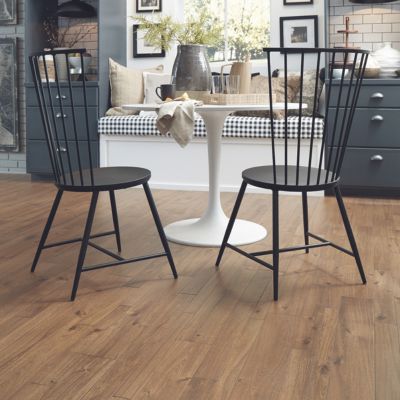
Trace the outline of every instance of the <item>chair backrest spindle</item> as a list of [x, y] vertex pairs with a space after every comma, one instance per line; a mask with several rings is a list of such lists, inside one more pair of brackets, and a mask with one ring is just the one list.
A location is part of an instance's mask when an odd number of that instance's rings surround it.
[[298, 186], [299, 182], [300, 162], [301, 144], [302, 124], [303, 108], [302, 110], [303, 98], [304, 75], [304, 53], [301, 53], [300, 77], [299, 100], [299, 109], [298, 114], [299, 118], [298, 122], [297, 145], [296, 171], [296, 183]]
[[[355, 49], [265, 48], [267, 59], [267, 74], [268, 92], [270, 100], [269, 113], [271, 132], [272, 160], [274, 182], [281, 178], [283, 185], [303, 186], [308, 185], [322, 185], [331, 183], [339, 178], [348, 141], [368, 57], [368, 51]], [[281, 104], [284, 111], [282, 125], [277, 119], [279, 114], [275, 108], [272, 100], [277, 86], [285, 86], [277, 92], [281, 98], [276, 101]], [[321, 93], [325, 93], [324, 110], [319, 106]], [[273, 76], [273, 71], [279, 70], [284, 67], [278, 78]], [[324, 82], [321, 81], [322, 67], [325, 71]], [[292, 103], [299, 103], [294, 110]], [[279, 79], [278, 84], [273, 79]], [[283, 165], [277, 165], [283, 160]], [[283, 146], [283, 153], [279, 152]], [[294, 98], [293, 92], [297, 90]]]
[[[84, 103], [85, 114], [86, 134], [87, 139], [88, 143], [88, 153], [89, 157], [90, 173], [91, 184], [94, 185], [93, 166], [93, 162], [92, 155], [90, 138], [89, 123], [88, 106], [87, 99], [87, 95], [86, 80], [84, 79], [82, 80], [83, 84], [82, 86]], [[80, 56], [81, 68], [83, 72], [84, 70], [84, 64], [83, 53], [81, 53]]]
[[272, 150], [273, 168], [274, 182], [276, 183], [277, 179], [276, 166], [276, 161], [275, 138], [275, 125], [274, 116], [273, 103], [272, 98], [273, 100], [273, 84], [272, 80], [271, 59], [270, 55], [269, 53], [267, 58], [268, 68], [268, 77], [269, 97], [270, 113], [271, 135]]
[[[287, 133], [288, 129], [288, 58], [287, 60], [288, 54], [284, 52], [284, 104], [285, 102], [284, 106], [285, 130]], [[288, 176], [288, 138], [286, 134], [285, 137], [285, 155], [284, 153], [285, 161], [285, 184], [287, 184]]]
[[[70, 102], [74, 132], [74, 138], [78, 161], [79, 175], [81, 185], [84, 185], [83, 174], [79, 144], [77, 130], [77, 123], [74, 98], [72, 88], [72, 83], [71, 72], [69, 68], [68, 67], [67, 73], [68, 83]], [[68, 54], [65, 54], [66, 62], [68, 62]]]
[[[55, 181], [57, 185], [72, 186], [95, 186], [94, 167], [94, 160], [92, 152], [89, 121], [88, 94], [84, 59], [85, 49], [70, 49], [68, 50], [55, 50], [37, 53], [30, 56], [31, 70], [36, 91], [38, 104], [43, 124], [44, 136], [46, 140]], [[80, 69], [77, 79], [73, 79], [69, 66], [69, 61], [72, 56], [80, 60]], [[78, 118], [77, 99], [79, 99], [79, 106], [83, 108], [84, 118], [80, 122]]]

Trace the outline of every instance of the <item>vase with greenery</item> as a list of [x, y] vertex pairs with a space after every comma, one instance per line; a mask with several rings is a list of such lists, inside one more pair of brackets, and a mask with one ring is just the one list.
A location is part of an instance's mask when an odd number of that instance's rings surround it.
[[188, 92], [191, 97], [196, 98], [196, 95], [211, 91], [211, 71], [206, 50], [208, 46], [218, 46], [221, 39], [222, 27], [218, 21], [205, 12], [201, 12], [197, 18], [190, 18], [181, 23], [174, 21], [172, 17], [168, 16], [159, 17], [156, 19], [149, 19], [145, 17], [136, 17], [141, 29], [145, 30], [144, 40], [148, 43], [155, 47], [162, 48], [167, 51], [171, 49], [173, 43], [178, 43], [177, 55], [174, 64], [172, 74], [173, 80], [176, 85], [177, 92]]

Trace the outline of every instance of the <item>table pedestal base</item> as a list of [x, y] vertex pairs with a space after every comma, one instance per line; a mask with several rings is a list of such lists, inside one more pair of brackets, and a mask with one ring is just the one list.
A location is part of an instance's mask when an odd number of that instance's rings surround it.
[[[181, 244], [186, 245], [205, 247], [219, 247], [222, 243], [228, 222], [228, 218], [218, 219], [219, 220], [195, 219], [190, 219], [176, 222], [169, 225], [164, 228], [168, 240]], [[237, 219], [232, 232], [230, 236], [229, 243], [236, 246], [250, 244], [262, 240], [267, 236], [267, 232], [265, 228], [253, 222]]]

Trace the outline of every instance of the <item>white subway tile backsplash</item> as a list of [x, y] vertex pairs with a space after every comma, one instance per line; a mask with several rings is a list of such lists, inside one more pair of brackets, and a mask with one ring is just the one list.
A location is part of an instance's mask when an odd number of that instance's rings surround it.
[[392, 32], [399, 32], [400, 34], [400, 23], [396, 23], [392, 24]]
[[393, 42], [400, 41], [400, 33], [396, 33], [398, 32], [394, 33], [383, 33], [383, 41], [386, 42]]
[[374, 24], [373, 27], [373, 32], [392, 32], [392, 24]]
[[354, 24], [361, 24], [365, 22], [364, 20], [363, 22], [363, 18], [364, 16], [362, 15], [352, 15], [351, 19], [351, 23]]
[[330, 2], [330, 6], [335, 6], [333, 7], [342, 6], [344, 5], [344, 0], [331, 0]]
[[371, 24], [355, 24], [354, 26], [354, 30], [356, 30], [361, 33], [369, 33], [373, 32], [373, 25]]
[[396, 23], [400, 22], [400, 11], [399, 13], [385, 14], [382, 15], [382, 22], [385, 23]]
[[335, 15], [338, 16], [342, 15], [346, 15], [350, 13], [352, 13], [353, 9], [351, 6], [344, 6], [342, 7], [334, 7], [335, 9]]
[[344, 23], [344, 19], [343, 16], [339, 16], [331, 15], [330, 18], [330, 25], [342, 24]]
[[377, 5], [373, 5], [372, 8], [372, 13], [375, 14], [382, 14], [391, 13], [392, 11], [392, 7], [391, 5], [387, 5], [379, 4]]
[[[363, 16], [364, 14], [368, 15], [372, 13], [371, 8], [370, 6], [363, 5], [361, 6], [353, 6], [353, 10], [352, 10], [354, 14], [358, 15], [362, 14]], [[347, 14], [350, 15], [351, 15], [351, 11]]]
[[363, 42], [361, 41], [365, 40], [365, 35], [367, 34], [360, 33], [356, 33], [358, 34], [353, 34], [350, 36], [350, 40], [354, 42]]
[[348, 0], [344, 0], [342, 4], [335, 0], [330, 0], [329, 4], [330, 16], [330, 45], [333, 46], [343, 45], [344, 38], [343, 35], [337, 34], [337, 30], [343, 28], [345, 17], [350, 17], [350, 28], [359, 31], [359, 33], [350, 35], [350, 45], [374, 51], [381, 48], [383, 42], [387, 41], [391, 42], [394, 48], [400, 49], [400, 3], [392, 4], [356, 5]]

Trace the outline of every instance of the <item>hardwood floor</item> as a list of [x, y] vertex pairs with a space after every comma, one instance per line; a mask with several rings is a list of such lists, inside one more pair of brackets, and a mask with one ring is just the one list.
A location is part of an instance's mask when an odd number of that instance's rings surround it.
[[[35, 275], [29, 272], [34, 253], [55, 193], [54, 185], [46, 183], [31, 183], [27, 177], [2, 175], [0, 179], [0, 400], [31, 400], [168, 399], [294, 400], [329, 399], [400, 400], [400, 201], [345, 198], [369, 283], [362, 287], [354, 259], [331, 248], [315, 249], [308, 255], [300, 253], [281, 256], [280, 302], [272, 302], [272, 273], [227, 249], [220, 270], [213, 268], [218, 249], [193, 248], [171, 244], [180, 278], [174, 282], [166, 258], [83, 274], [76, 302], [68, 302], [78, 250], [77, 244], [44, 251]], [[142, 190], [117, 192], [124, 255], [132, 256], [162, 249]], [[200, 214], [206, 202], [206, 193], [154, 191], [154, 196], [164, 223]], [[89, 203], [89, 196], [66, 193], [49, 240], [58, 240], [81, 235]], [[311, 231], [348, 246], [334, 198], [313, 198], [309, 199]], [[303, 236], [300, 197], [286, 196], [281, 201], [281, 240], [283, 245], [301, 244]], [[271, 226], [271, 195], [246, 195], [240, 216]], [[113, 226], [108, 196], [106, 192], [100, 196], [94, 231], [107, 230]], [[230, 213], [235, 194], [223, 194], [224, 208]], [[103, 255], [89, 249], [88, 262], [105, 261]], [[97, 240], [115, 250], [115, 239], [111, 237]], [[252, 245], [255, 250], [270, 248], [270, 236], [266, 242]]]

